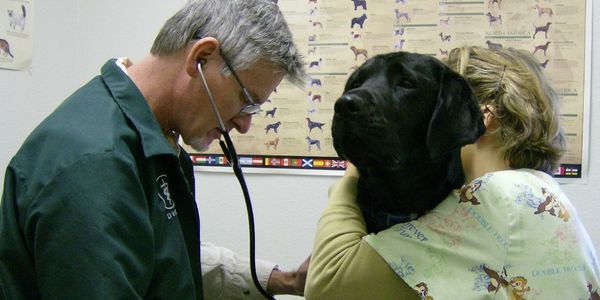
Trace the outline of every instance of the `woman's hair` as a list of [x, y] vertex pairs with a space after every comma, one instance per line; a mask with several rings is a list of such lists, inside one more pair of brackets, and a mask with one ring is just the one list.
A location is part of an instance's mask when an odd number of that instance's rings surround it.
[[491, 111], [498, 124], [498, 128], [493, 132], [499, 135], [500, 139], [499, 147], [512, 168], [531, 168], [551, 174], [557, 167], [565, 148], [565, 139], [559, 120], [559, 108], [558, 97], [550, 85], [538, 61], [528, 52], [511, 48], [489, 49], [478, 47], [463, 47], [452, 50], [445, 62], [450, 68], [464, 76], [472, 87], [477, 100], [482, 105], [488, 105], [492, 107]]
[[[158, 34], [151, 49], [152, 55], [163, 56], [173, 54], [187, 46], [191, 42], [204, 37], [214, 37], [219, 41], [221, 50], [235, 70], [248, 68], [260, 60], [268, 61], [279, 67], [289, 81], [295, 84], [300, 84], [304, 81], [306, 76], [301, 56], [293, 40], [291, 33], [285, 20], [275, 1], [271, 0], [189, 0], [181, 9], [166, 22]], [[222, 69], [223, 73], [228, 74], [230, 70], [223, 64]]]

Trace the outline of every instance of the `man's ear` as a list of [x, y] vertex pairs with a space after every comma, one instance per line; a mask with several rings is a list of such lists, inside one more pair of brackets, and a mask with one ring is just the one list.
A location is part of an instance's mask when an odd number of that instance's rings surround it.
[[430, 158], [434, 159], [438, 158], [442, 155], [459, 148], [467, 144], [474, 143], [485, 131], [482, 113], [471, 88], [467, 81], [460, 75], [449, 69], [445, 69], [442, 72], [436, 106], [432, 114], [428, 129], [427, 138], [427, 147]]
[[198, 40], [192, 45], [186, 57], [186, 71], [190, 76], [194, 77], [198, 76], [198, 68], [200, 65], [204, 66], [210, 61], [214, 61], [215, 59], [220, 58], [220, 44], [217, 39], [211, 37], [207, 37]]

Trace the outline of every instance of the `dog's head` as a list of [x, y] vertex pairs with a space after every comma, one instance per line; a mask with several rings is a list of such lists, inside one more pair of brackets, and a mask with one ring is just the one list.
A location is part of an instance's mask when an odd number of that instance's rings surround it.
[[343, 94], [335, 104], [335, 112], [332, 127], [333, 143], [338, 155], [353, 162], [360, 170], [369, 164], [373, 167], [386, 169], [390, 171], [405, 167], [408, 162], [416, 160], [429, 161], [444, 159], [445, 154], [452, 153], [464, 145], [474, 142], [484, 131], [482, 114], [469, 85], [464, 78], [433, 57], [414, 53], [396, 52], [376, 56], [368, 60], [352, 74], [347, 81]]

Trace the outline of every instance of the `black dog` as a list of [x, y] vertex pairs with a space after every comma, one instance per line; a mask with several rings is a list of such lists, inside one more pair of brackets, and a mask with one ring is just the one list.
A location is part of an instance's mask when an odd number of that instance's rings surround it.
[[363, 28], [364, 23], [367, 18], [367, 15], [363, 13], [361, 16], [357, 17], [351, 19], [351, 28], [353, 28], [355, 24], [360, 26], [360, 28]]
[[339, 156], [352, 162], [360, 172], [358, 187], [358, 202], [366, 221], [368, 232], [377, 232], [394, 224], [412, 220], [432, 209], [454, 189], [465, 184], [460, 157], [460, 146], [472, 143], [484, 132], [482, 113], [466, 80], [433, 57], [414, 53], [397, 52], [375, 56], [368, 60], [349, 77], [342, 96], [336, 101], [332, 127], [333, 143]]
[[366, 4], [366, 0], [352, 0], [352, 1], [354, 5], [354, 11], [355, 9], [356, 11], [359, 6], [366, 10], [367, 9]]

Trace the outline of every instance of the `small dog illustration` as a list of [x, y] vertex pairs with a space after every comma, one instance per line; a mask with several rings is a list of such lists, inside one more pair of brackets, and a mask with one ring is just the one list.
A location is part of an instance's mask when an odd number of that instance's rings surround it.
[[498, 8], [500, 8], [500, 5], [502, 0], [489, 0], [488, 3], [488, 8], [495, 3], [497, 4]]
[[441, 57], [442, 56], [448, 56], [448, 50], [439, 49]]
[[307, 117], [306, 119], [307, 121], [307, 125], [309, 129], [309, 133], [310, 132], [315, 128], [319, 128], [322, 132], [323, 131], [322, 127], [326, 124], [324, 123], [312, 121], [310, 118]]
[[553, 22], [547, 22], [546, 25], [542, 26], [535, 26], [535, 23], [534, 25], [535, 31], [533, 36], [534, 40], [536, 35], [538, 32], [543, 32], [545, 33], [545, 37], [547, 40], [547, 36], [549, 29], [549, 28], [552, 23]]
[[451, 40], [451, 36], [450, 34], [446, 35], [441, 32], [440, 31], [439, 35], [442, 42], [446, 42], [444, 41], [450, 42]]
[[314, 95], [310, 90], [307, 95], [308, 97], [308, 101], [311, 102], [317, 102], [321, 103], [321, 95]]
[[549, 41], [548, 40], [545, 44], [534, 46], [534, 49], [533, 54], [535, 54], [538, 50], [543, 51], [545, 57], [548, 47], [551, 42]]
[[493, 15], [489, 12], [488, 11], [485, 15], [489, 18], [488, 19], [490, 27], [492, 26], [492, 23], [497, 22], [500, 24], [502, 24], [502, 20], [501, 15], [495, 16]]
[[277, 107], [272, 108], [274, 109], [268, 110], [265, 112], [265, 117], [268, 117], [270, 114], [274, 119], [274, 116], [277, 110]]
[[397, 24], [399, 22], [401, 18], [405, 18], [407, 22], [411, 22], [408, 12], [402, 12], [398, 9], [395, 9], [396, 20]]
[[316, 34], [313, 34], [308, 36], [308, 40], [309, 42], [313, 42], [316, 41]]
[[312, 47], [307, 50], [308, 55], [315, 54], [316, 52], [317, 47], [315, 46]]
[[314, 27], [319, 26], [322, 30], [323, 26], [322, 23], [319, 21], [315, 21], [309, 20], [309, 21], [312, 25]]
[[313, 8], [310, 8], [309, 11], [309, 15], [311, 15], [311, 16], [315, 14], [317, 10], [317, 7]]
[[359, 25], [361, 29], [362, 28], [363, 28], [364, 23], [367, 18], [367, 15], [363, 13], [361, 16], [352, 18], [351, 21], [351, 28], [355, 27], [353, 26], [355, 25]]
[[320, 141], [315, 139], [311, 139], [311, 138], [307, 136], [306, 138], [308, 145], [308, 151], [311, 151], [311, 148], [313, 145], [317, 147], [318, 150], [321, 150], [320, 143]]
[[311, 61], [309, 64], [309, 68], [313, 68], [314, 67], [318, 68], [319, 67], [321, 62], [322, 62], [322, 58], [318, 58], [320, 59], [316, 61]]
[[490, 40], [486, 40], [486, 43], [489, 49], [501, 49], [503, 47], [502, 44], [498, 43], [491, 42]]
[[352, 1], [354, 5], [354, 11], [355, 9], [356, 11], [359, 6], [363, 8], [365, 10], [367, 9], [366, 5], [366, 1], [364, 0], [352, 0]]
[[553, 11], [551, 8], [547, 7], [541, 7], [537, 4], [535, 4], [534, 9], [536, 9], [538, 13], [538, 16], [541, 17], [543, 13], [548, 15], [548, 17], [552, 17], [553, 15]]
[[540, 63], [540, 66], [545, 69], [546, 69], [546, 67], [549, 61], [549, 59], [546, 59], [544, 62]]
[[20, 14], [16, 13], [13, 9], [7, 11], [9, 20], [9, 25], [11, 29], [16, 30], [17, 27], [20, 27], [20, 30], [23, 31], [25, 26], [26, 20], [26, 9], [24, 5], [21, 5], [21, 7], [22, 13]]
[[394, 48], [398, 50], [404, 49], [403, 48], [405, 41], [405, 39], [402, 39], [400, 40], [396, 43], [395, 42]]
[[396, 36], [399, 36], [404, 35], [405, 31], [405, 28], [403, 27], [399, 28], [401, 29], [397, 29], [394, 31], [394, 35]]
[[311, 78], [310, 83], [310, 87], [312, 87], [316, 85], [316, 86], [321, 87], [322, 85], [322, 83], [320, 79], [315, 78]]
[[351, 34], [352, 39], [355, 40], [362, 37], [360, 33], [356, 33], [352, 31]]
[[14, 58], [14, 57], [10, 50], [10, 45], [7, 40], [3, 39], [0, 39], [0, 55], [1, 53], [4, 57], [9, 56], [12, 58]]
[[272, 128], [276, 134], [277, 132], [278, 134], [278, 129], [281, 124], [281, 122], [280, 121], [270, 124], [266, 124], [268, 125], [265, 128], [267, 134]]
[[354, 54], [355, 56], [355, 61], [356, 61], [359, 55], [363, 55], [365, 59], [368, 59], [368, 51], [365, 49], [361, 49], [354, 47], [356, 46], [351, 46], [350, 48]]
[[278, 137], [276, 138], [268, 141], [263, 144], [265, 145], [267, 150], [269, 150], [272, 145], [275, 151], [276, 149], [277, 151], [277, 147], [279, 142], [279, 138]]

